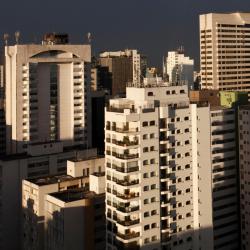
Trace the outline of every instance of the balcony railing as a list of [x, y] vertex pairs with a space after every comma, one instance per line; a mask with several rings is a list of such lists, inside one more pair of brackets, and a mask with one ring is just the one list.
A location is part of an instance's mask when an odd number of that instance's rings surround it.
[[113, 169], [114, 169], [119, 172], [124, 173], [129, 173], [139, 171], [139, 166], [131, 167], [126, 167], [128, 168], [122, 167], [120, 167], [116, 165], [113, 165]]
[[119, 159], [123, 159], [127, 160], [128, 159], [134, 159], [139, 158], [139, 154], [126, 154], [128, 153], [124, 154], [119, 154], [115, 152], [112, 152], [112, 156], [114, 156]]
[[117, 236], [125, 240], [128, 240], [139, 237], [140, 235], [140, 233], [138, 232], [130, 232], [125, 234], [118, 232], [117, 231]]
[[126, 219], [122, 220], [118, 218], [117, 221], [118, 224], [125, 226], [130, 226], [135, 225], [140, 223], [140, 220], [138, 219], [134, 220]]
[[117, 210], [121, 212], [128, 213], [140, 210], [140, 207], [138, 206], [132, 206], [126, 207], [118, 205], [115, 203], [113, 203], [113, 205]]
[[139, 192], [130, 192], [132, 193], [123, 194], [116, 192], [115, 195], [119, 198], [127, 200], [139, 197]]
[[139, 179], [133, 180], [125, 180], [127, 179], [121, 180], [114, 177], [111, 179], [119, 185], [126, 186], [130, 186], [139, 184]]
[[139, 144], [138, 140], [132, 140], [134, 141], [126, 140], [121, 141], [114, 139], [113, 138], [112, 143], [117, 145], [120, 146], [134, 146]]

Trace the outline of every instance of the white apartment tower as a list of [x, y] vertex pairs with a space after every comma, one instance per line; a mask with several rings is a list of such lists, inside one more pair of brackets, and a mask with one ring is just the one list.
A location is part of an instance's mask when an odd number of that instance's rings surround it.
[[234, 90], [232, 91], [240, 90], [250, 92], [250, 17], [250, 13], [238, 13], [227, 13], [229, 14], [215, 13], [205, 14], [200, 16], [200, 49], [202, 88], [211, 88], [223, 90]]
[[[195, 104], [190, 104], [187, 94], [188, 90], [187, 86], [167, 86], [167, 84], [157, 84], [156, 82], [148, 87], [127, 87], [127, 98], [110, 100], [110, 104], [106, 109], [105, 121], [106, 155], [106, 192], [107, 244], [106, 249], [110, 250], [121, 249], [171, 249], [175, 250], [200, 249], [213, 249], [212, 208], [212, 196], [211, 169], [207, 164], [210, 158], [209, 135], [209, 107], [199, 107]], [[202, 136], [206, 136], [208, 145], [199, 149], [197, 125], [201, 125], [204, 130]], [[198, 166], [198, 150], [202, 150], [204, 157]]]
[[189, 58], [190, 57], [185, 56], [183, 51], [170, 51], [167, 56], [164, 62], [163, 68], [163, 72], [166, 77], [167, 74], [169, 82], [172, 85], [184, 85], [184, 84], [188, 85], [188, 89], [193, 89], [194, 79], [194, 60]]
[[70, 147], [81, 144], [87, 144], [87, 93], [90, 86], [89, 82], [90, 72], [89, 64], [91, 59], [91, 52], [90, 45], [74, 45], [62, 44], [44, 43], [40, 45], [31, 44], [27, 45], [5, 46], [5, 63], [6, 79], [5, 92], [6, 100], [7, 154], [13, 154], [26, 152], [26, 148], [30, 144], [55, 141], [62, 141], [64, 147]]

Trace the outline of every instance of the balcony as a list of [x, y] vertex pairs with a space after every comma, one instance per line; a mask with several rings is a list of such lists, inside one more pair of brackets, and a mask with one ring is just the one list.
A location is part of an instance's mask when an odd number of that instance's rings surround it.
[[118, 205], [114, 203], [113, 206], [114, 204], [114, 206], [117, 210], [118, 211], [125, 213], [135, 212], [136, 211], [140, 210], [139, 204], [138, 206], [129, 206], [127, 207]]
[[114, 152], [112, 152], [112, 156], [114, 156], [119, 159], [123, 159], [126, 160], [139, 158], [139, 154], [138, 153], [136, 154], [129, 154], [127, 153], [123, 154], [125, 153], [121, 154]]
[[130, 141], [129, 139], [125, 137], [122, 142], [120, 139], [120, 141], [115, 139], [112, 140], [112, 143], [116, 145], [125, 147], [128, 146], [135, 146], [139, 144], [139, 143], [138, 139], [137, 139]]
[[120, 167], [116, 165], [113, 165], [113, 169], [114, 169], [119, 172], [124, 173], [128, 173], [135, 172], [139, 171], [139, 166], [131, 167], [126, 167], [128, 168], [122, 167]]
[[124, 240], [128, 240], [136, 238], [140, 236], [140, 233], [138, 232], [132, 232], [134, 231], [126, 233], [125, 234], [118, 232], [117, 231], [117, 236], [122, 239]]
[[140, 223], [140, 220], [138, 219], [134, 220], [128, 219], [119, 219], [118, 217], [117, 222], [119, 224], [125, 226], [130, 226], [135, 225]]
[[133, 180], [126, 179], [120, 180], [114, 177], [113, 178], [112, 180], [118, 184], [118, 185], [125, 186], [130, 186], [139, 184], [139, 179]]
[[114, 194], [119, 198], [127, 200], [139, 197], [139, 192], [130, 192], [125, 194], [125, 193], [123, 194], [119, 193], [115, 191], [115, 192]]

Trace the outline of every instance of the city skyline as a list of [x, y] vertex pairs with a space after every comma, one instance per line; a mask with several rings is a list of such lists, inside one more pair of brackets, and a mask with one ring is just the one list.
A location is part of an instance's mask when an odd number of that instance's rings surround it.
[[[14, 32], [18, 30], [21, 32], [21, 43], [40, 42], [42, 35], [47, 32], [65, 32], [70, 34], [70, 42], [83, 44], [82, 43], [86, 42], [86, 33], [91, 32], [93, 37], [92, 46], [92, 50], [95, 55], [104, 50], [118, 50], [127, 48], [138, 49], [144, 54], [148, 56], [150, 65], [161, 66], [162, 61], [162, 57], [167, 51], [174, 50], [179, 46], [184, 45], [186, 54], [195, 60], [195, 69], [199, 69], [199, 15], [214, 12], [230, 12], [241, 11], [246, 12], [250, 11], [250, 3], [246, 0], [237, 1], [235, 0], [210, 1], [206, 0], [201, 2], [197, 0], [174, 2], [169, 2], [161, 0], [154, 1], [154, 5], [147, 0], [142, 3], [138, 2], [126, 1], [126, 5], [121, 5], [115, 1], [100, 2], [97, 6], [95, 2], [74, 0], [72, 4], [64, 0], [60, 2], [60, 8], [58, 8], [58, 3], [45, 0], [38, 3], [34, 7], [33, 3], [29, 0], [24, 3], [19, 2], [15, 3], [15, 9], [13, 9], [13, 1], [5, 1], [3, 4], [4, 11], [0, 17], [0, 29], [2, 32], [1, 37], [5, 33], [10, 33], [10, 45], [14, 39]], [[1, 42], [3, 45], [3, 38]]]

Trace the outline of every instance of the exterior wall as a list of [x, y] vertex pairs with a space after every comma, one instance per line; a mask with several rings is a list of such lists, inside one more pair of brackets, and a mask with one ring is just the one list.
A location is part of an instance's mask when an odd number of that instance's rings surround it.
[[200, 249], [214, 249], [213, 230], [213, 211], [212, 178], [212, 168], [211, 145], [210, 141], [211, 139], [210, 114], [210, 107], [198, 107], [197, 110], [196, 130], [197, 132], [197, 155], [198, 165], [197, 163], [198, 171], [198, 199], [199, 213], [199, 218], [200, 228], [199, 233], [201, 241], [207, 243]]
[[195, 91], [190, 91], [189, 94], [190, 102], [193, 103], [198, 103], [207, 102], [212, 106], [219, 106], [220, 104], [220, 94], [218, 90], [217, 90], [203, 89], [205, 90]]
[[[72, 249], [87, 250], [91, 249], [96, 250], [102, 250], [105, 239], [105, 235], [103, 235], [105, 222], [104, 220], [104, 195], [94, 196], [90, 198], [87, 197], [72, 201], [66, 202], [57, 198], [53, 197], [54, 194], [46, 196], [45, 204], [46, 236], [46, 249], [50, 250], [65, 250]], [[56, 230], [58, 233], [54, 235], [53, 230]]]
[[235, 119], [236, 114], [234, 109], [221, 109], [211, 109], [211, 145], [212, 167], [212, 177], [213, 199], [213, 219], [214, 245], [215, 249], [221, 249], [225, 250], [229, 247], [235, 249], [240, 249], [239, 229], [240, 225], [239, 226], [238, 193], [238, 171], [237, 148], [237, 141], [236, 134], [237, 124]]
[[166, 59], [165, 70], [166, 75], [167, 73], [169, 79], [169, 83], [175, 85], [181, 85], [185, 84], [189, 86], [188, 89], [193, 89], [193, 85], [194, 81], [193, 79], [194, 69], [194, 61], [188, 57], [184, 56], [184, 54], [180, 53], [177, 51], [170, 51], [172, 52], [168, 52], [168, 55]]
[[242, 250], [246, 250], [249, 249], [250, 241], [249, 232], [250, 234], [250, 216], [248, 212], [250, 208], [249, 201], [250, 188], [249, 177], [249, 156], [250, 126], [249, 128], [250, 120], [250, 109], [249, 105], [247, 106], [243, 106], [239, 108], [239, 115], [238, 119], [239, 123], [239, 147], [240, 153], [239, 157], [240, 171], [240, 196], [241, 228], [241, 232]]

